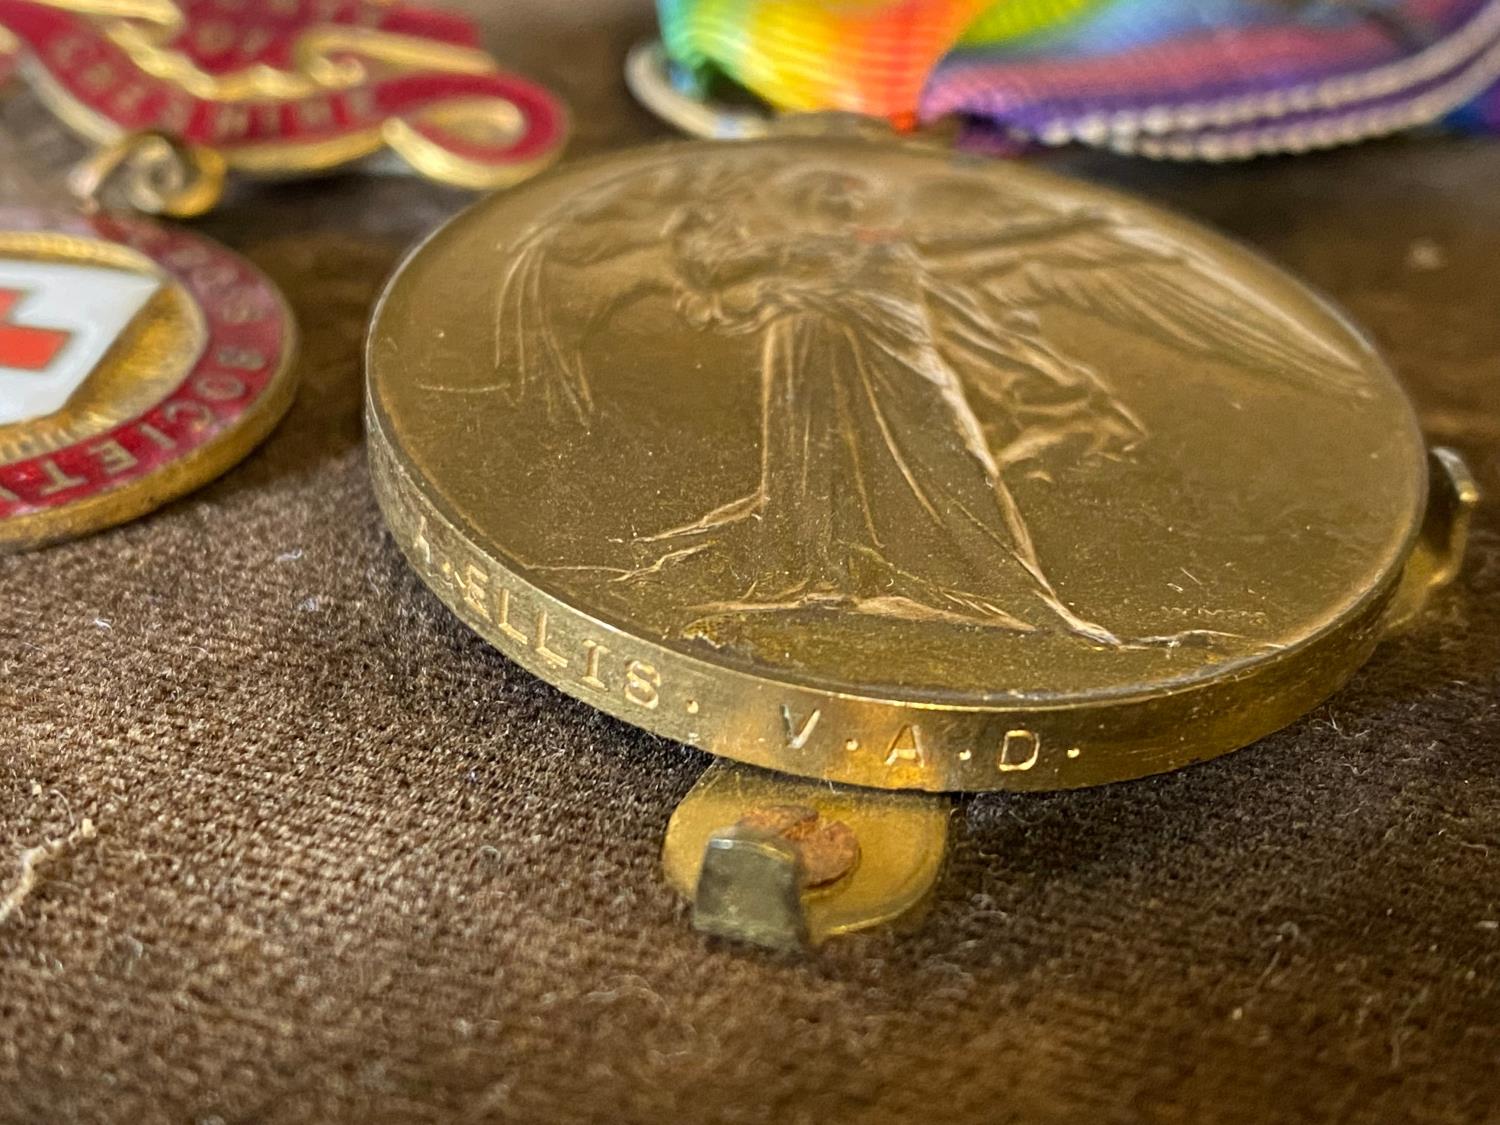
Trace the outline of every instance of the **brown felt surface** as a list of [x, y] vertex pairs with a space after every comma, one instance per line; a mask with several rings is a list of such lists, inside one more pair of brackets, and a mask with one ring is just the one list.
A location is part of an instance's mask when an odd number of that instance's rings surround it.
[[[260, 262], [289, 292], [307, 335], [302, 397], [264, 450], [218, 484], [134, 526], [0, 565], [0, 900], [17, 889], [20, 854], [91, 819], [97, 832], [62, 847], [0, 929], [0, 1119], [9, 1122], [847, 1121], [1500, 1122], [1500, 519], [1483, 509], [1465, 577], [1410, 637], [1391, 643], [1333, 703], [1257, 747], [1175, 776], [1089, 792], [969, 801], [933, 912], [918, 932], [842, 939], [800, 963], [704, 943], [659, 875], [657, 851], [670, 812], [706, 759], [603, 718], [511, 666], [457, 624], [406, 568], [380, 526], [361, 451], [359, 346], [368, 304], [402, 248], [462, 202], [416, 182], [348, 178], [246, 194], [204, 225]], [[1341, 299], [1395, 357], [1433, 437], [1462, 447], [1490, 493], [1500, 495], [1500, 144], [1427, 138], [1226, 170], [1152, 167], [1076, 155], [1051, 162], [1177, 205], [1245, 238]], [[485, 8], [494, 47], [508, 62], [563, 89], [576, 109], [578, 154], [658, 134], [618, 81], [622, 50], [651, 23], [645, 3], [516, 3]]]

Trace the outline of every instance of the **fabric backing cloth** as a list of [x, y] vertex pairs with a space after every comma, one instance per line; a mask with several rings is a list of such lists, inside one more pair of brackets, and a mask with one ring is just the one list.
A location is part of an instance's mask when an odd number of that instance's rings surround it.
[[[786, 958], [703, 940], [659, 870], [668, 817], [709, 759], [595, 713], [510, 664], [458, 623], [412, 574], [382, 527], [361, 444], [361, 343], [372, 300], [404, 249], [467, 200], [416, 180], [348, 176], [241, 191], [201, 227], [255, 260], [287, 291], [303, 326], [302, 392], [288, 419], [260, 451], [217, 483], [136, 524], [0, 564], [0, 1121], [11, 1122], [851, 1122], [1474, 1123], [1500, 1120], [1500, 517], [1482, 506], [1462, 580], [1324, 707], [1250, 749], [1174, 775], [1083, 792], [965, 799], [953, 824], [953, 855], [929, 912], [915, 925], [831, 941], [815, 957]], [[1166, 167], [1083, 153], [1046, 157], [1048, 165], [1141, 193], [1237, 235], [1337, 299], [1380, 341], [1412, 392], [1429, 438], [1461, 448], [1490, 495], [1500, 497], [1500, 145], [1434, 136], [1236, 167]], [[654, 28], [648, 2], [526, 3], [470, 3], [503, 64], [551, 84], [572, 102], [576, 157], [667, 135], [625, 93], [623, 53]]]

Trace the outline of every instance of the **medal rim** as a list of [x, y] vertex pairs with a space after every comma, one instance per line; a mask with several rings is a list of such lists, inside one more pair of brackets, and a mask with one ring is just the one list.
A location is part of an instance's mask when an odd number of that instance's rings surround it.
[[[175, 226], [173, 234], [210, 247], [218, 254], [229, 255], [259, 284], [272, 301], [282, 326], [282, 348], [263, 391], [229, 424], [182, 456], [136, 478], [110, 486], [75, 500], [12, 517], [0, 517], [0, 555], [26, 552], [82, 537], [138, 519], [218, 479], [254, 451], [280, 423], [295, 399], [300, 338], [296, 317], [284, 293], [261, 269], [240, 253], [197, 231]], [[162, 226], [142, 216], [128, 216], [129, 223]], [[180, 285], [177, 274], [152, 258], [155, 265]], [[12, 208], [11, 213], [28, 210], [47, 219], [46, 211]], [[196, 294], [188, 289], [189, 298], [202, 310]], [[183, 376], [190, 379], [202, 357]], [[111, 241], [103, 235], [94, 234], [98, 241]]]
[[[440, 511], [441, 500], [425, 494], [397, 464], [398, 455], [372, 406], [366, 416], [369, 461], [375, 498], [396, 544], [419, 580], [463, 623], [508, 659], [565, 694], [631, 725], [721, 757], [796, 775], [881, 789], [911, 789], [937, 792], [1048, 791], [1131, 780], [1170, 771], [1239, 750], [1300, 718], [1337, 691], [1363, 666], [1385, 635], [1387, 609], [1400, 583], [1401, 567], [1353, 613], [1267, 659], [1165, 690], [1147, 689], [1026, 704], [904, 700], [783, 680], [712, 662], [656, 642], [579, 610], [511, 571], [478, 547], [462, 523]], [[645, 714], [629, 700], [563, 677], [524, 635], [520, 641], [477, 612], [455, 584], [460, 567], [485, 566], [488, 585], [505, 587], [519, 606], [515, 624], [534, 629], [539, 607], [547, 612], [553, 646], [564, 648], [566, 636], [603, 637], [622, 662], [647, 667], [660, 684], [674, 681], [674, 701], [721, 697], [739, 700], [716, 720], [669, 705]], [[948, 725], [941, 750], [930, 746], [919, 759], [896, 762], [791, 749], [780, 725], [788, 713], [802, 719], [814, 713], [837, 714], [844, 730], [880, 728], [889, 733], [938, 717]], [[1006, 760], [1008, 737], [1045, 725], [1049, 744], [1066, 750], [1064, 758], [1039, 771], [1020, 750]], [[1232, 734], [1203, 734], [1205, 716], [1232, 724]], [[752, 729], [742, 719], [752, 707], [771, 718]], [[950, 747], [991, 747], [988, 755]]]
[[[503, 553], [483, 549], [484, 534], [451, 508], [436, 487], [423, 484], [390, 432], [376, 386], [382, 364], [380, 333], [387, 306], [410, 266], [450, 229], [497, 200], [480, 200], [428, 235], [397, 266], [372, 312], [366, 350], [366, 414], [370, 461], [377, 500], [401, 550], [423, 581], [453, 613], [507, 657], [566, 693], [631, 724], [721, 756], [789, 773], [866, 786], [940, 791], [1041, 790], [1080, 787], [1161, 773], [1239, 749], [1299, 718], [1339, 689], [1365, 663], [1385, 633], [1386, 614], [1421, 535], [1429, 488], [1426, 445], [1409, 395], [1369, 336], [1335, 303], [1262, 253], [1192, 218], [1113, 189], [1029, 167], [1012, 172], [1120, 205], [1261, 266], [1298, 291], [1365, 349], [1372, 373], [1389, 381], [1403, 406], [1415, 469], [1401, 542], [1387, 551], [1377, 578], [1330, 610], [1328, 621], [1271, 654], [1251, 654], [1194, 670], [1171, 682], [983, 701], [924, 692], [921, 698], [898, 698], [879, 690], [862, 691], [772, 669], [720, 663], [634, 632], [629, 625], [581, 608], [510, 567]], [[789, 697], [807, 713], [843, 706], [882, 713], [885, 727], [933, 714], [960, 722], [978, 743], [996, 734], [1030, 733], [1020, 723], [1029, 716], [1046, 716], [1050, 735], [1061, 716], [1076, 738], [1052, 738], [1053, 743], [1089, 743], [1050, 770], [996, 768], [994, 756], [925, 754], [925, 760], [875, 768], [787, 749], [770, 730], [710, 729], [702, 714], [665, 708], [647, 713], [569, 682], [548, 661], [474, 612], [463, 595], [430, 569], [419, 544], [440, 539], [484, 564], [535, 606], [544, 606], [558, 636], [567, 625], [602, 634], [661, 673], [703, 684], [733, 679], [736, 689], [716, 695]], [[571, 161], [558, 175], [659, 155], [722, 148], [724, 141], [674, 140]], [[746, 145], [820, 144], [818, 138], [802, 136], [741, 140]], [[883, 148], [924, 148], [919, 143], [838, 137], [837, 141]], [[1206, 715], [1211, 722], [1231, 722], [1234, 733], [1203, 733]], [[531, 182], [544, 191], [547, 176]]]

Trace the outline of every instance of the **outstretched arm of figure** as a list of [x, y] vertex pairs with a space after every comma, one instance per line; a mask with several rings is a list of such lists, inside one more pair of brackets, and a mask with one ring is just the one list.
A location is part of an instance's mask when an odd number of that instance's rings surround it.
[[912, 243], [925, 262], [942, 275], [955, 281], [965, 278], [983, 278], [1006, 273], [1024, 264], [1028, 256], [1051, 244], [1064, 243], [1098, 223], [1099, 219], [1091, 212], [1056, 213], [1037, 210], [1018, 217], [1012, 217], [1002, 225], [990, 223], [977, 230], [949, 231], [917, 236]]
[[1071, 357], [1044, 339], [1034, 317], [1022, 309], [991, 318], [982, 297], [949, 286], [935, 285], [928, 297], [946, 354], [961, 368], [971, 399], [984, 407], [986, 441], [992, 444], [994, 458], [1001, 468], [1035, 459], [1061, 444], [1076, 448], [1086, 457], [1112, 457], [1123, 453], [1145, 437], [1142, 425], [1089, 366]]
[[949, 247], [931, 266], [943, 277], [978, 290], [1003, 309], [1037, 310], [1059, 305], [1138, 334], [1150, 336], [1175, 350], [1235, 365], [1273, 380], [1354, 397], [1367, 395], [1355, 356], [1321, 339], [1267, 301], [1255, 287], [1213, 259], [1175, 243], [1163, 235], [1099, 212], [1083, 211], [1067, 224], [1056, 221], [1049, 227], [1023, 224], [977, 243], [966, 252]]

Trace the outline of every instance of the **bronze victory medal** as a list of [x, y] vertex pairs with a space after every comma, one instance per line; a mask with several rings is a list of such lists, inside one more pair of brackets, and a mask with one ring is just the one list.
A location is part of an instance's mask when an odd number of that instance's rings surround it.
[[376, 488], [396, 537], [423, 577], [466, 622], [530, 670], [607, 712], [717, 754], [802, 775], [876, 786], [936, 789], [1052, 788], [1141, 776], [1234, 749], [1287, 723], [1335, 690], [1374, 648], [1423, 518], [1426, 456], [1411, 408], [1378, 355], [1338, 314], [1284, 274], [1217, 235], [1131, 199], [1034, 171], [899, 144], [842, 138], [783, 138], [734, 144], [684, 143], [577, 163], [469, 210], [415, 253], [389, 287], [374, 321], [369, 356], [369, 421]]
[[271, 283], [235, 254], [201, 237], [135, 217], [62, 215], [14, 207], [0, 210], [0, 551], [30, 548], [132, 519], [216, 477], [241, 458], [274, 426], [292, 399], [295, 332], [289, 311]]

